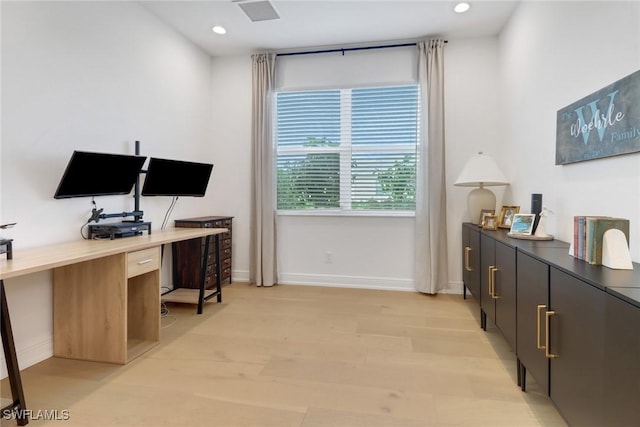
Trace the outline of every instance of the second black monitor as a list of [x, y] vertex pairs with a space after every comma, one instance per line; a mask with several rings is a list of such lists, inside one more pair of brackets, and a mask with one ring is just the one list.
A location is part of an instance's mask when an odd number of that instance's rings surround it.
[[150, 160], [141, 194], [144, 196], [181, 196], [204, 197], [213, 168], [213, 164], [173, 160], [155, 158], [151, 156]]

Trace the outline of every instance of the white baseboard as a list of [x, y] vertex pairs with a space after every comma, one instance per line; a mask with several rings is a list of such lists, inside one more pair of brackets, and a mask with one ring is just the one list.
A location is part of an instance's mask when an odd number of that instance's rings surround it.
[[[22, 370], [36, 364], [53, 356], [53, 339], [50, 337], [42, 337], [38, 340], [35, 340], [30, 344], [21, 348], [17, 348], [16, 350], [18, 361], [19, 369]], [[6, 362], [2, 353], [0, 371], [0, 378], [7, 378], [7, 373]]]
[[233, 282], [248, 282], [249, 280], [249, 271], [241, 270], [233, 270], [232, 273], [232, 278]]
[[[376, 277], [311, 274], [283, 273], [278, 275], [278, 284], [287, 285], [316, 286], [369, 289], [380, 290], [415, 291], [413, 279], [382, 278]], [[463, 286], [462, 282], [449, 282], [448, 286], [438, 293], [459, 295], [463, 295]], [[234, 281], [243, 282], [248, 282], [248, 272], [234, 272]]]
[[375, 277], [351, 276], [312, 274], [283, 273], [278, 275], [278, 283], [285, 285], [300, 285], [319, 286], [368, 289], [389, 290], [414, 291], [413, 281], [409, 279], [381, 278]]

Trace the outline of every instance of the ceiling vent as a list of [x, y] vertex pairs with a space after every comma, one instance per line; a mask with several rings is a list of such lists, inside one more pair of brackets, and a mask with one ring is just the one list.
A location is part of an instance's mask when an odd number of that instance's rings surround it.
[[236, 1], [240, 7], [245, 13], [253, 22], [271, 20], [279, 19], [279, 16], [269, 1]]

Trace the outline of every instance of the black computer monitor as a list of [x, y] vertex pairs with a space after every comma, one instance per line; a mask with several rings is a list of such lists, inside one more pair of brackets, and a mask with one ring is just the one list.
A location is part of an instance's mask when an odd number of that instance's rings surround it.
[[181, 196], [204, 197], [213, 168], [213, 164], [163, 159], [155, 158], [151, 157], [149, 163], [142, 191], [142, 196]]
[[54, 195], [56, 199], [79, 197], [114, 195], [130, 194], [147, 157], [140, 156], [74, 151]]

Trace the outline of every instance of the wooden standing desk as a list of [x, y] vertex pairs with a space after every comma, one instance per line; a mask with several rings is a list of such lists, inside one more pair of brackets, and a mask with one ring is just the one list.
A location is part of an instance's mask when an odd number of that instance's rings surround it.
[[[158, 344], [160, 337], [160, 269], [161, 245], [168, 243], [204, 237], [208, 240], [213, 236], [218, 247], [218, 235], [228, 231], [223, 228], [205, 228], [199, 229], [174, 228], [150, 234], [111, 240], [86, 240], [69, 242], [13, 252], [13, 259], [0, 259], [0, 276], [2, 311], [2, 337], [13, 398], [13, 404], [3, 409], [15, 410], [17, 414], [25, 413], [25, 403], [4, 290], [4, 280], [46, 270], [53, 270], [53, 326], [54, 356], [66, 358], [122, 364], [126, 363]], [[18, 425], [25, 425], [29, 420], [25, 417], [17, 417]], [[221, 301], [220, 279], [218, 279], [218, 301]]]

